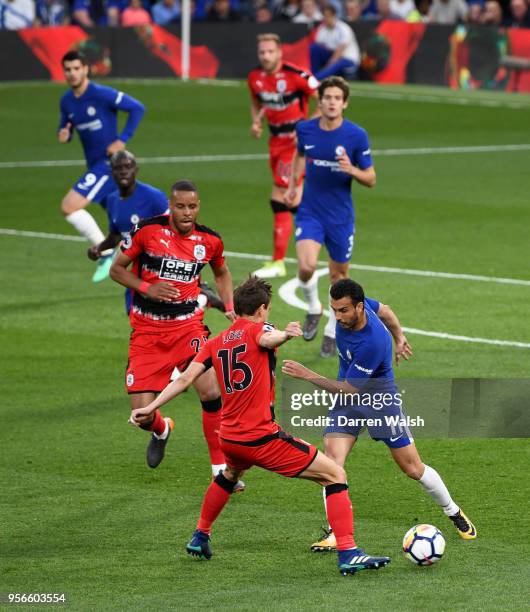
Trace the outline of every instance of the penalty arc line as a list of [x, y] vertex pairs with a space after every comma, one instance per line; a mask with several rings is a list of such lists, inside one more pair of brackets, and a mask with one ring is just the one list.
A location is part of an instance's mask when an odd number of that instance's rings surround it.
[[[475, 337], [425, 330], [402, 326], [404, 332], [415, 335], [419, 335], [454, 341], [512, 347], [530, 349], [530, 343]], [[279, 297], [286, 303], [291, 306], [307, 312], [307, 304], [298, 297], [295, 292], [298, 285], [298, 280], [296, 277], [281, 285], [279, 289]], [[317, 277], [324, 276], [328, 273], [328, 269], [321, 269], [316, 271]], [[324, 308], [324, 315], [329, 318], [329, 312]]]

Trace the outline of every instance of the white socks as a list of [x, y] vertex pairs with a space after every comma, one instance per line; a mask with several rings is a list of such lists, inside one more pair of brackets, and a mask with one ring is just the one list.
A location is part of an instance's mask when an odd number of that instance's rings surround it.
[[458, 513], [459, 509], [458, 505], [452, 500], [448, 490], [438, 472], [429, 466], [425, 464], [425, 471], [419, 482], [435, 502], [435, 503], [441, 507], [447, 516], [452, 516]]
[[304, 282], [299, 279], [299, 285], [306, 300], [308, 304], [308, 314], [320, 314], [322, 311], [322, 306], [318, 296], [318, 276], [314, 273], [308, 282]]
[[73, 227], [93, 245], [97, 245], [103, 241], [105, 237], [102, 232], [97, 223], [90, 213], [84, 209], [81, 209], [69, 214], [65, 217], [66, 221], [70, 223]]
[[336, 321], [335, 314], [330, 305], [329, 310], [329, 318], [327, 323], [324, 329], [324, 335], [330, 338], [335, 339], [336, 333]]
[[213, 476], [215, 477], [218, 475], [219, 471], [223, 470], [226, 468], [226, 464], [211, 464]]

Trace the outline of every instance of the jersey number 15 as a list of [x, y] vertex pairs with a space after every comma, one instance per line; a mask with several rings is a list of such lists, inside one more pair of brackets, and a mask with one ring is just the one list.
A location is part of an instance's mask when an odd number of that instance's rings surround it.
[[[219, 349], [216, 356], [221, 360], [221, 366], [223, 377], [223, 383], [227, 394], [231, 394], [235, 391], [242, 391], [248, 387], [251, 383], [253, 378], [252, 371], [248, 364], [243, 361], [238, 361], [238, 356], [246, 351], [246, 344], [242, 344], [229, 349]], [[234, 381], [236, 371], [237, 373], [238, 382]]]

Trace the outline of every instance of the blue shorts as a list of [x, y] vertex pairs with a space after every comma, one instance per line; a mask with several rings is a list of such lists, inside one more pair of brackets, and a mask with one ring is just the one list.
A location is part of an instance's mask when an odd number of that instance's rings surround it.
[[[345, 435], [357, 438], [363, 429], [367, 429], [369, 434], [374, 441], [382, 441], [390, 448], [400, 448], [410, 445], [414, 440], [408, 427], [400, 424], [387, 424], [384, 416], [405, 418], [401, 409], [397, 407], [391, 410], [385, 409], [384, 413], [379, 414], [371, 408], [358, 407], [354, 408], [349, 407], [330, 411], [328, 415], [327, 425], [324, 431], [324, 436], [331, 435], [338, 437]], [[377, 419], [381, 420], [380, 424]]]
[[95, 202], [100, 203], [103, 207], [106, 196], [112, 192], [117, 190], [118, 188], [112, 177], [110, 167], [106, 164], [98, 164], [98, 165], [88, 169], [73, 186], [73, 190], [89, 200], [91, 202]]
[[354, 242], [354, 236], [355, 230], [353, 220], [349, 220], [341, 224], [335, 223], [326, 223], [318, 217], [304, 213], [297, 213], [295, 224], [296, 222], [295, 241], [310, 239], [325, 245], [331, 259], [336, 262], [341, 263], [347, 263], [351, 258]]

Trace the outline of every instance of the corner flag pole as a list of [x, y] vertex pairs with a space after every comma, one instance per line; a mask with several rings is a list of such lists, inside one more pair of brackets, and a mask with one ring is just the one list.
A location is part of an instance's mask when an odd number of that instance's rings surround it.
[[181, 27], [181, 40], [182, 44], [181, 55], [181, 77], [183, 81], [189, 81], [190, 63], [190, 40], [191, 18], [191, 0], [182, 0]]

